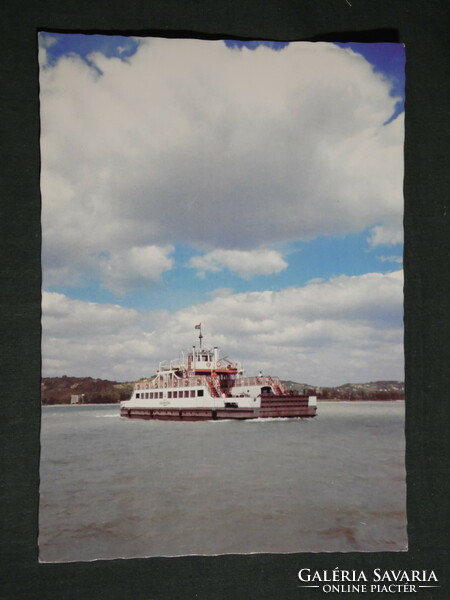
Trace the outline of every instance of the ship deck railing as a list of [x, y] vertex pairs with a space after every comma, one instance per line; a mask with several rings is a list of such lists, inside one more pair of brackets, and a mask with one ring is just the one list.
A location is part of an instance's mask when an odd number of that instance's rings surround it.
[[[141, 381], [135, 385], [137, 390], [145, 390], [171, 388], [183, 388], [196, 386], [200, 385], [208, 387], [211, 380], [211, 376], [197, 375], [190, 375], [185, 377], [174, 377], [168, 380], [162, 377], [155, 377], [153, 380]], [[272, 387], [275, 393], [279, 391], [285, 394], [287, 391], [284, 385], [278, 377], [266, 376], [257, 376], [255, 377], [239, 377], [234, 380], [233, 387], [266, 386]]]
[[208, 377], [197, 375], [195, 376], [191, 376], [179, 378], [175, 377], [168, 381], [158, 377], [148, 382], [139, 382], [136, 386], [136, 390], [146, 390], [170, 388], [187, 388], [200, 385], [208, 386]]
[[235, 380], [234, 385], [237, 386], [272, 386], [274, 385], [280, 388], [284, 391], [284, 386], [279, 378], [279, 377], [265, 376], [261, 376], [263, 375], [255, 377], [240, 377]]

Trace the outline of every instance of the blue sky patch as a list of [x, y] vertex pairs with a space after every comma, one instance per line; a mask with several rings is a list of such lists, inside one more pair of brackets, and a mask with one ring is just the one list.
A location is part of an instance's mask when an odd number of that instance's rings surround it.
[[77, 55], [92, 68], [92, 64], [89, 60], [89, 55], [95, 52], [101, 53], [108, 58], [116, 57], [125, 60], [134, 55], [139, 46], [139, 42], [134, 37], [114, 35], [86, 34], [75, 33], [71, 34], [41, 32], [40, 36], [43, 44], [46, 46], [48, 55], [48, 64], [53, 67], [60, 57], [71, 55]]

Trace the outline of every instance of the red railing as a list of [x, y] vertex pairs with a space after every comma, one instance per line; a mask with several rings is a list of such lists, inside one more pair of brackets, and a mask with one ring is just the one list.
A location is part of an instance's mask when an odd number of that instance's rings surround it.
[[278, 377], [264, 376], [259, 376], [257, 377], [242, 377], [236, 379], [234, 385], [239, 386], [271, 386], [275, 394], [286, 394], [287, 391], [284, 385]]
[[[220, 396], [222, 392], [220, 380], [217, 376], [188, 376], [183, 378], [174, 378], [166, 381], [157, 377], [154, 380], [142, 381], [136, 384], [136, 390], [140, 390], [163, 389], [167, 387], [183, 388], [198, 385], [208, 386], [214, 395]], [[264, 376], [256, 377], [243, 377], [237, 378], [234, 382], [234, 386], [268, 386], [272, 388], [275, 394], [286, 395], [287, 391], [284, 385], [278, 377]]]
[[183, 388], [187, 387], [191, 387], [195, 385], [208, 385], [208, 378], [204, 376], [191, 376], [183, 378], [176, 378], [166, 380], [162, 378], [156, 378], [147, 382], [140, 382], [136, 384], [135, 389], [140, 391], [145, 390], [163, 389], [167, 387]]

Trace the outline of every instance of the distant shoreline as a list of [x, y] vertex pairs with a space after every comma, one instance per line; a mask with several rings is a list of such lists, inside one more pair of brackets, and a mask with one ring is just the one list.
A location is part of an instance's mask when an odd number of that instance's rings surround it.
[[405, 398], [317, 398], [317, 402], [361, 402], [390, 402], [405, 401]]
[[65, 403], [60, 403], [56, 404], [48, 403], [41, 403], [42, 408], [43, 407], [57, 407], [70, 406], [74, 407], [87, 406], [85, 407], [91, 406], [95, 406], [99, 407], [104, 406], [118, 406], [121, 404], [116, 402], [114, 403], [73, 403], [67, 402]]
[[[119, 382], [89, 377], [79, 377], [63, 376], [61, 377], [43, 377], [41, 383], [41, 405], [50, 405], [117, 405], [122, 401], [130, 399], [135, 384], [131, 382]], [[338, 387], [315, 386], [290, 380], [282, 380], [288, 392], [305, 396], [316, 396], [319, 402], [327, 400], [331, 402], [350, 401], [392, 401], [404, 399], [404, 381], [384, 380], [361, 383], [346, 383]]]
[[[336, 403], [345, 402], [404, 402], [405, 398], [376, 399], [373, 398], [317, 398], [317, 403], [326, 402]], [[56, 404], [48, 403], [42, 403], [41, 406], [46, 407], [57, 407], [70, 406], [75, 407], [86, 406], [94, 406], [98, 407], [105, 406], [118, 406], [121, 404], [117, 402], [113, 403], [73, 403], [67, 402], [65, 403], [60, 403]]]

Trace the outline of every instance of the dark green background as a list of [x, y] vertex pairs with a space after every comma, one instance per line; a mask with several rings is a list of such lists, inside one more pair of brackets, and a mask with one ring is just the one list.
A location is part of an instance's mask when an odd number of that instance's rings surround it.
[[[299, 589], [298, 568], [383, 569], [434, 569], [441, 587], [402, 597], [450, 598], [448, 577], [449, 519], [448, 500], [449, 376], [448, 359], [449, 315], [449, 228], [448, 224], [450, 24], [448, 2], [441, 0], [348, 0], [300, 0], [296, 1], [128, 0], [17, 1], [0, 7], [1, 25], [1, 206], [1, 365], [1, 437], [0, 456], [2, 463], [0, 518], [1, 527], [0, 598], [17, 600], [176, 599], [275, 599], [322, 598], [326, 595], [315, 589]], [[400, 41], [407, 46], [405, 210], [405, 329], [407, 413], [408, 530], [410, 550], [405, 553], [377, 553], [266, 555], [101, 561], [91, 563], [39, 564], [37, 560], [40, 400], [40, 269], [39, 116], [38, 95], [37, 30], [113, 32], [196, 37], [289, 40], [324, 39], [330, 41]], [[383, 594], [383, 599], [400, 597], [395, 594]], [[357, 596], [341, 594], [340, 598]]]

